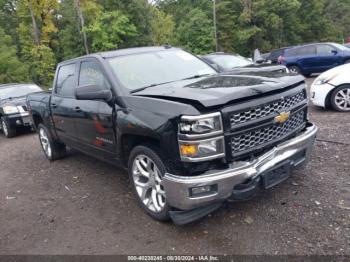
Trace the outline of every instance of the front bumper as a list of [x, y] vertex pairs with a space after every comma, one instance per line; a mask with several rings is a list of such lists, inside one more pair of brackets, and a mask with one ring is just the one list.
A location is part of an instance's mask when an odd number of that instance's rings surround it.
[[313, 105], [318, 106], [325, 108], [327, 104], [327, 97], [330, 92], [336, 87], [328, 83], [324, 83], [326, 84], [319, 85], [315, 85], [313, 84], [310, 89], [310, 100]]
[[[271, 150], [250, 162], [244, 161], [233, 162], [228, 169], [222, 170], [212, 170], [198, 176], [179, 176], [166, 173], [163, 179], [163, 183], [167, 200], [170, 206], [183, 210], [189, 210], [214, 203], [226, 200], [232, 195], [234, 187], [245, 182], [250, 179], [254, 179], [266, 172], [283, 163], [288, 162], [291, 167], [295, 167], [307, 160], [311, 152], [318, 128], [314, 125], [310, 124], [301, 134], [296, 137], [278, 145]], [[195, 197], [192, 193], [193, 188], [203, 187], [207, 186], [213, 190]]]
[[24, 112], [22, 113], [13, 114], [9, 115], [6, 115], [6, 118], [10, 126], [15, 128], [16, 127], [24, 127], [31, 126], [32, 124], [30, 116], [28, 112]]

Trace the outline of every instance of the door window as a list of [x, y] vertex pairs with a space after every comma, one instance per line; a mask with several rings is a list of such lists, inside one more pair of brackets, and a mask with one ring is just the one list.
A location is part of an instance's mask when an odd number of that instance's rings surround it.
[[74, 64], [69, 64], [60, 67], [58, 73], [56, 83], [55, 93], [60, 96], [65, 97], [74, 97], [74, 89], [76, 84], [76, 80], [75, 75], [76, 65]]
[[79, 86], [81, 86], [96, 85], [107, 89], [111, 87], [110, 86], [109, 83], [101, 69], [100, 65], [96, 62], [90, 61], [86, 61], [81, 63], [80, 73], [79, 78]]
[[298, 53], [298, 55], [304, 56], [305, 55], [311, 55], [316, 54], [316, 50], [315, 46], [311, 45], [313, 46], [306, 46], [299, 48]]
[[335, 49], [328, 45], [318, 45], [317, 48], [317, 54], [332, 54], [332, 50], [333, 50]]

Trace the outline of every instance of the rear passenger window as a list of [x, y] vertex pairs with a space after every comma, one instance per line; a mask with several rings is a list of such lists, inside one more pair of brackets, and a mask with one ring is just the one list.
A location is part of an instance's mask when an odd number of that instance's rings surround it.
[[74, 97], [74, 91], [76, 84], [75, 72], [76, 66], [75, 64], [70, 64], [68, 65], [60, 66], [57, 77], [55, 93], [60, 96], [65, 97]]
[[316, 54], [316, 50], [315, 46], [305, 46], [300, 48], [299, 48], [297, 53], [299, 54], [297, 55], [311, 55]]
[[96, 85], [107, 88], [111, 88], [110, 87], [109, 83], [102, 71], [100, 65], [96, 62], [91, 61], [81, 62], [81, 65], [79, 79], [79, 86]]
[[335, 49], [328, 45], [318, 45], [317, 48], [317, 53], [320, 54], [332, 54], [332, 50], [333, 50]]

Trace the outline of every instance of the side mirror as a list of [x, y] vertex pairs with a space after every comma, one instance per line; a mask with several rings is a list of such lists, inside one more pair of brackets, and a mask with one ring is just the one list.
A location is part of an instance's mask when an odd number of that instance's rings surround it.
[[76, 88], [76, 98], [79, 100], [104, 100], [108, 102], [111, 101], [112, 97], [112, 92], [109, 90], [97, 85], [86, 85], [88, 86], [83, 86]]
[[338, 52], [338, 51], [334, 49], [331, 51], [335, 56], [337, 54]]

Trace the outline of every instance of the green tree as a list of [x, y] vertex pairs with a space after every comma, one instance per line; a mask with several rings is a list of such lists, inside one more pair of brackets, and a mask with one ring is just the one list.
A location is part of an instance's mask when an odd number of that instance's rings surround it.
[[5, 34], [3, 29], [1, 27], [0, 30], [0, 83], [19, 82], [25, 82], [29, 81], [28, 69], [27, 65], [26, 65], [19, 60], [16, 54], [16, 46], [12, 44], [12, 40], [10, 36]]
[[198, 9], [192, 9], [189, 13], [184, 15], [183, 19], [177, 28], [176, 37], [177, 44], [189, 51], [198, 54], [202, 54], [212, 52], [214, 43], [213, 40], [213, 29], [212, 22], [202, 10]]
[[128, 17], [124, 15], [118, 11], [114, 11], [110, 12], [105, 12], [100, 15], [95, 21], [84, 29], [91, 38], [92, 39], [91, 44], [92, 50], [93, 52], [110, 50], [118, 48], [124, 42], [127, 37], [132, 36], [136, 34], [136, 29], [134, 25], [130, 23]]
[[151, 36], [152, 44], [155, 45], [162, 45], [168, 43], [170, 44], [173, 43], [175, 24], [171, 15], [169, 15], [162, 11], [157, 8], [153, 7], [153, 18], [151, 22]]

